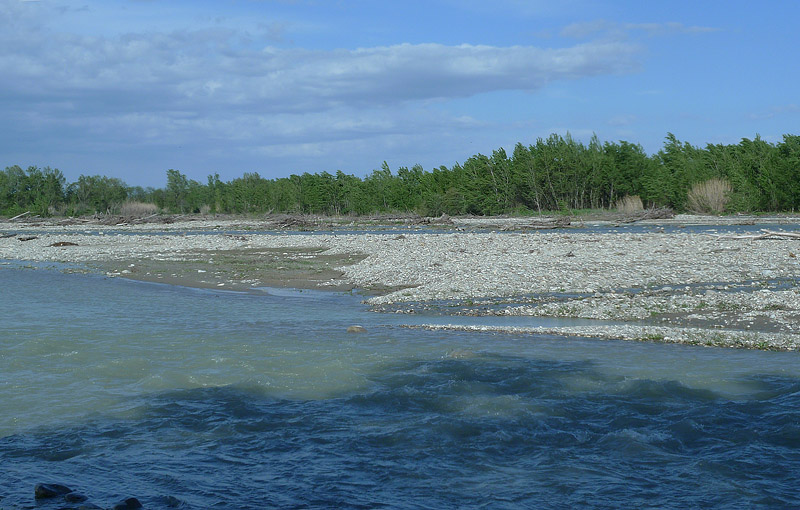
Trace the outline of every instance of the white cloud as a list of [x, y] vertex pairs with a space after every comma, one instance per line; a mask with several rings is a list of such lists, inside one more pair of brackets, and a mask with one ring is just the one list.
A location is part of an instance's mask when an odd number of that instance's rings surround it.
[[[0, 42], [6, 50], [0, 56], [0, 88], [5, 116], [23, 121], [35, 117], [37, 123], [78, 126], [84, 121], [88, 130], [101, 126], [95, 134], [131, 129], [142, 137], [175, 136], [208, 128], [232, 137], [228, 124], [253, 125], [253, 118], [267, 115], [270, 123], [311, 124], [307, 132], [320, 125], [320, 117], [342, 116], [340, 122], [322, 122], [330, 131], [357, 133], [356, 119], [364, 123], [360, 132], [385, 131], [385, 118], [389, 107], [395, 123], [408, 122], [420, 112], [408, 116], [404, 105], [416, 105], [417, 110], [428, 101], [472, 96], [502, 90], [537, 90], [551, 82], [614, 73], [629, 72], [637, 68], [637, 48], [630, 44], [611, 42], [588, 43], [557, 49], [522, 46], [501, 47], [474, 45], [410, 44], [339, 50], [264, 48], [259, 51], [239, 44], [239, 33], [225, 28], [123, 35], [116, 37], [87, 36], [42, 29], [23, 13], [5, 10], [5, 17], [15, 19], [14, 29], [0, 34]], [[270, 135], [295, 132], [286, 128]], [[271, 130], [256, 124], [256, 130]]]
[[622, 23], [600, 19], [587, 22], [572, 23], [561, 30], [561, 36], [578, 39], [586, 39], [594, 37], [619, 38], [633, 32], [642, 32], [650, 36], [664, 36], [672, 34], [694, 34], [716, 32], [718, 28], [698, 26], [688, 26], [677, 22], [655, 23]]
[[[0, 152], [28, 150], [35, 153], [44, 144], [51, 151], [113, 151], [174, 146], [191, 147], [199, 153], [223, 152], [290, 156], [311, 148], [334, 157], [338, 150], [372, 148], [372, 152], [408, 150], [415, 144], [421, 152], [449, 138], [486, 126], [472, 118], [438, 111], [430, 104], [506, 90], [536, 91], [555, 81], [637, 71], [639, 49], [631, 43], [610, 41], [590, 42], [565, 48], [541, 48], [530, 46], [403, 44], [336, 50], [270, 47], [255, 48], [246, 32], [218, 26], [196, 30], [153, 31], [112, 36], [71, 32], [58, 23], [58, 12], [13, 2], [0, 1], [0, 39], [0, 129], [19, 135], [0, 142]], [[281, 37], [279, 25], [265, 27], [277, 38]]]
[[561, 36], [579, 39], [584, 39], [592, 37], [602, 33], [618, 30], [620, 29], [620, 25], [616, 23], [605, 20], [592, 20], [594, 21], [573, 23], [563, 28], [560, 33]]
[[718, 32], [720, 28], [691, 25], [693, 26], [687, 26], [681, 23], [675, 22], [667, 22], [665, 23], [646, 23], [632, 24], [632, 23], [621, 25], [627, 30], [639, 30], [653, 36], [662, 35], [667, 35], [673, 33], [677, 33], [692, 34]]
[[800, 113], [800, 105], [792, 103], [773, 107], [768, 110], [749, 114], [748, 118], [752, 120], [766, 120], [785, 115], [788, 115]]
[[629, 114], [624, 115], [618, 115], [608, 120], [608, 124], [612, 126], [626, 126], [634, 123], [638, 120], [637, 116]]
[[87, 107], [93, 107], [99, 96], [115, 96], [114, 107], [149, 108], [155, 109], [232, 107], [266, 112], [323, 110], [347, 104], [388, 105], [407, 101], [462, 97], [500, 90], [536, 90], [552, 81], [631, 71], [636, 68], [635, 46], [610, 42], [584, 44], [561, 49], [428, 44], [406, 44], [350, 50], [319, 50], [267, 48], [258, 51], [236, 48], [235, 34], [225, 30], [207, 30], [199, 32], [125, 36], [112, 39], [61, 34], [31, 43], [6, 41], [10, 51], [0, 55], [0, 84], [5, 92], [46, 101], [69, 97], [85, 100]]

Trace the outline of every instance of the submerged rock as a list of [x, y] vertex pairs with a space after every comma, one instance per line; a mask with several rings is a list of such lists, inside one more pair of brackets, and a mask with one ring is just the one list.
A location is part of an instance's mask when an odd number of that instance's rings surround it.
[[112, 506], [112, 510], [133, 510], [143, 508], [143, 506], [137, 498], [133, 497], [129, 497], [119, 502]]
[[64, 495], [64, 499], [68, 502], [83, 502], [87, 500], [89, 498], [85, 495], [77, 492], [71, 492], [69, 493]]
[[65, 495], [73, 492], [72, 489], [60, 484], [46, 484], [40, 483], [35, 485], [34, 492], [35, 499], [47, 499]]
[[172, 508], [178, 508], [183, 506], [183, 502], [176, 497], [172, 496], [166, 496], [161, 498], [161, 502], [167, 507]]
[[347, 333], [365, 333], [368, 331], [363, 326], [357, 325], [352, 325], [347, 328]]

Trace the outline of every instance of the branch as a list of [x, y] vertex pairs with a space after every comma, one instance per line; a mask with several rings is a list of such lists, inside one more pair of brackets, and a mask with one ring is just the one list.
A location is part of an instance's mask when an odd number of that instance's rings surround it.
[[18, 215], [14, 217], [9, 219], [8, 221], [13, 221], [17, 219], [28, 215], [31, 214], [31, 211], [25, 211], [27, 212]]

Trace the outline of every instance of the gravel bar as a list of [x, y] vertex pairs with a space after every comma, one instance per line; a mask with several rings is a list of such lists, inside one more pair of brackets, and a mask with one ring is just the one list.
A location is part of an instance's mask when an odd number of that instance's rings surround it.
[[[478, 232], [338, 234], [289, 232], [229, 234], [232, 229], [256, 229], [257, 225], [209, 220], [153, 226], [72, 226], [0, 224], [0, 244], [0, 259], [72, 263], [103, 268], [109, 276], [136, 277], [137, 264], [157, 262], [179, 268], [194, 260], [213, 265], [216, 253], [251, 253], [255, 271], [266, 250], [292, 250], [294, 260], [313, 249], [335, 258], [350, 256], [330, 279], [314, 281], [314, 286], [340, 288], [342, 283], [362, 289], [382, 291], [365, 301], [383, 311], [409, 311], [412, 304], [450, 301], [456, 310], [472, 315], [513, 315], [575, 317], [637, 322], [617, 326], [526, 329], [530, 332], [676, 342], [719, 346], [787, 350], [800, 350], [800, 241], [785, 239], [728, 239], [718, 236], [680, 232], [620, 233], [571, 232], [565, 229], [529, 232]], [[243, 274], [221, 276], [203, 284], [236, 288], [264, 285], [262, 280]], [[195, 282], [210, 269], [190, 267]], [[787, 224], [787, 231], [796, 231], [798, 224]]]

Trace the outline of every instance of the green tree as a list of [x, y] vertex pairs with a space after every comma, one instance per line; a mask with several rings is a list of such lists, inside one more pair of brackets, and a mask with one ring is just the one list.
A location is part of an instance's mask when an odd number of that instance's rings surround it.
[[[687, 194], [692, 184], [705, 181], [714, 177], [712, 171], [705, 163], [703, 151], [686, 142], [680, 142], [674, 134], [668, 133], [664, 147], [656, 156], [663, 173], [660, 179], [657, 179], [657, 185], [663, 185], [664, 189], [662, 193], [668, 205], [682, 211], [685, 207]], [[656, 193], [656, 189], [650, 189], [651, 192]]]
[[119, 179], [97, 175], [93, 176], [81, 175], [75, 183], [70, 184], [67, 188], [68, 210], [71, 214], [98, 213], [110, 213], [115, 212], [128, 196], [127, 187], [124, 182]]
[[162, 208], [166, 208], [174, 212], [186, 213], [187, 201], [189, 193], [189, 181], [187, 176], [178, 171], [173, 169], [166, 170], [167, 178], [167, 183], [164, 195], [164, 203]]

